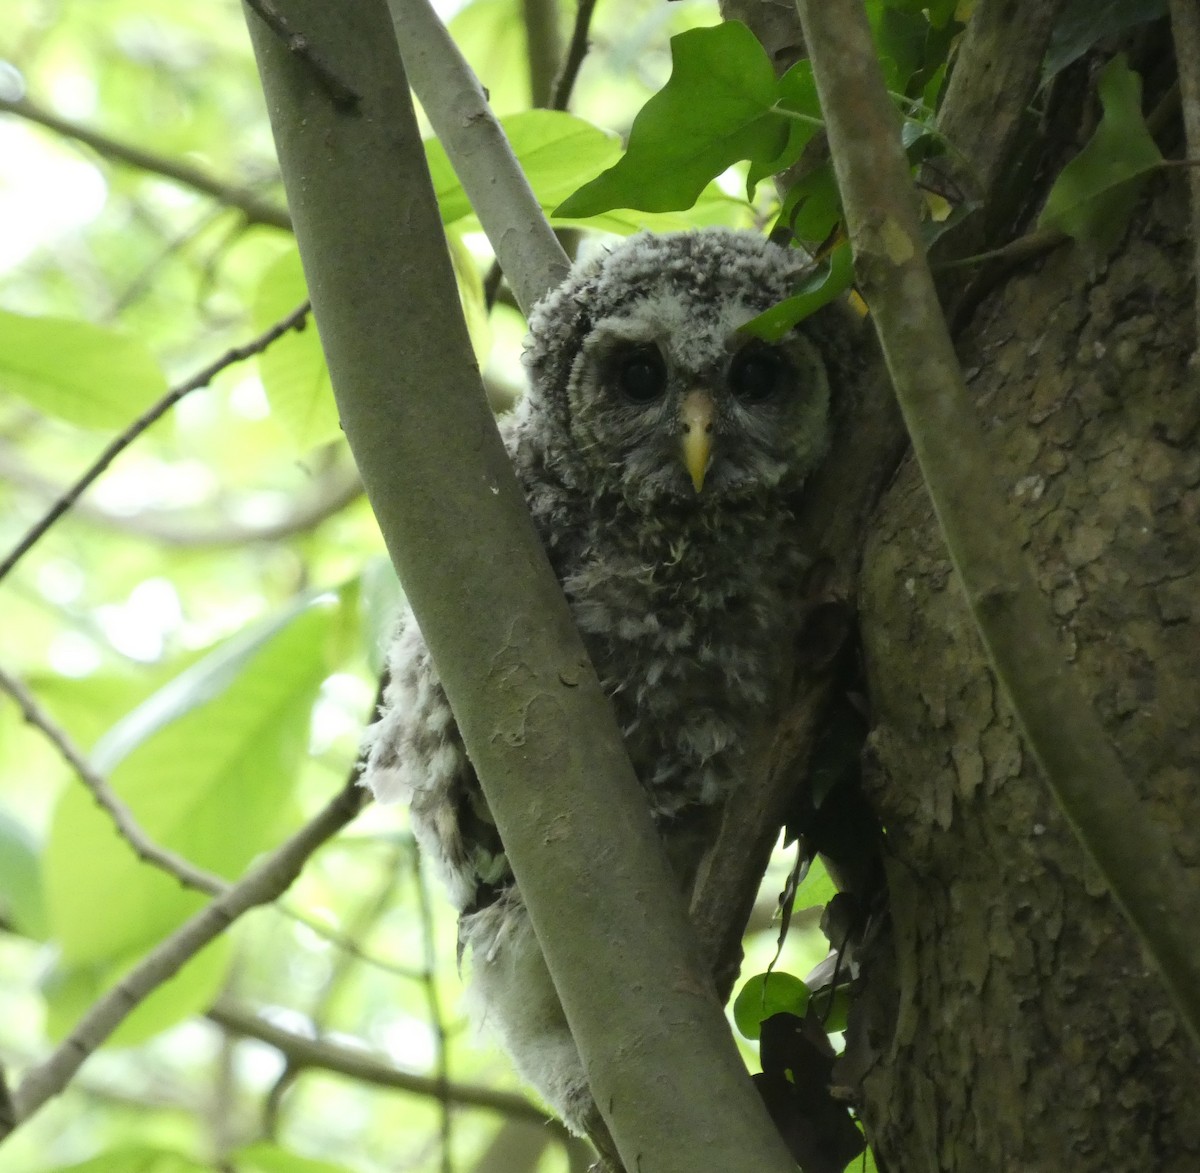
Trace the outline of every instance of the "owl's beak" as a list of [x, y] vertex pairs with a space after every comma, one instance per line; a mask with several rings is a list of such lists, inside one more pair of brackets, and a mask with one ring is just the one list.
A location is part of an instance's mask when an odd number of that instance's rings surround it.
[[684, 397], [681, 408], [681, 417], [683, 425], [682, 446], [684, 462], [697, 494], [701, 492], [711, 456], [714, 406], [711, 396], [703, 390], [692, 390]]

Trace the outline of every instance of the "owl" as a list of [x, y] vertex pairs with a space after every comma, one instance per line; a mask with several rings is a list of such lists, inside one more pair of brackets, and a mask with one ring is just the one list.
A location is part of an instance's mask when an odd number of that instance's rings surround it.
[[[740, 328], [791, 293], [809, 270], [805, 259], [751, 232], [708, 229], [659, 236], [640, 235], [583, 262], [531, 312], [527, 346], [528, 392], [500, 427], [534, 520], [605, 692], [613, 705], [632, 761], [681, 884], [689, 884], [720, 803], [735, 800], [749, 747], [778, 700], [793, 627], [796, 581], [807, 562], [795, 539], [794, 511], [806, 478], [823, 458], [830, 431], [830, 387], [847, 349], [840, 319], [823, 312], [773, 345]], [[390, 679], [379, 719], [367, 732], [365, 780], [381, 800], [407, 799], [419, 847], [437, 868], [460, 915], [460, 950], [480, 1016], [496, 1030], [520, 1073], [576, 1133], [584, 1128], [592, 1105], [587, 1082], [494, 824], [417, 623], [406, 613], [389, 651]]]

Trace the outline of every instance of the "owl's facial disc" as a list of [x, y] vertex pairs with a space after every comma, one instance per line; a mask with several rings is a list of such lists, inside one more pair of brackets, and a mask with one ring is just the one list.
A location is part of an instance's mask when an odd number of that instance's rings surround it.
[[712, 438], [715, 410], [713, 399], [707, 391], [697, 389], [689, 392], [684, 396], [681, 406], [682, 434], [682, 451], [685, 464], [697, 494], [701, 492], [712, 454]]

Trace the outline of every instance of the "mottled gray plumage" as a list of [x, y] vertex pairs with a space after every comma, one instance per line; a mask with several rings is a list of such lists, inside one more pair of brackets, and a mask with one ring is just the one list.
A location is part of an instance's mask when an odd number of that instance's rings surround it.
[[[829, 429], [829, 365], [838, 333], [812, 318], [775, 347], [738, 331], [748, 320], [793, 292], [806, 267], [802, 258], [751, 233], [714, 229], [655, 237], [640, 235], [581, 264], [530, 315], [529, 392], [501, 428], [534, 519], [606, 693], [611, 698], [633, 762], [680, 874], [695, 866], [697, 827], [737, 783], [754, 730], [769, 716], [791, 632], [790, 596], [806, 562], [793, 537], [793, 509], [804, 480], [824, 455]], [[417, 624], [406, 614], [390, 652], [391, 679], [381, 719], [370, 729], [366, 780], [381, 799], [410, 799], [412, 824], [422, 849], [438, 867], [461, 914], [460, 936], [483, 1017], [496, 1028], [522, 1074], [576, 1130], [590, 1101], [582, 1070], [496, 832]]]

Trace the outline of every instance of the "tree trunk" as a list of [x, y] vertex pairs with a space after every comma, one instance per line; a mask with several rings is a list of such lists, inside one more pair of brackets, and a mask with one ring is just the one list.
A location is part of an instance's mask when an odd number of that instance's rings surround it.
[[[883, 498], [866, 554], [860, 604], [872, 716], [867, 787], [885, 826], [890, 920], [866, 951], [843, 1074], [855, 1086], [881, 1169], [911, 1173], [933, 1170], [1190, 1173], [1200, 1167], [1200, 1060], [1130, 930], [1049, 796], [988, 671], [916, 468], [910, 459]], [[1052, 601], [1066, 647], [1120, 753], [1198, 884], [1200, 876], [1200, 459], [1195, 443], [1200, 408], [1185, 368], [1195, 344], [1186, 184], [1178, 174], [1157, 182], [1118, 254], [1094, 265], [1074, 245], [1061, 248], [989, 296], [959, 340], [959, 351], [1041, 585]]]

